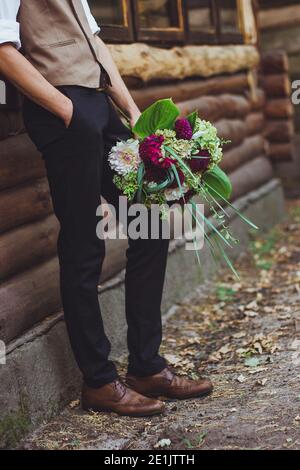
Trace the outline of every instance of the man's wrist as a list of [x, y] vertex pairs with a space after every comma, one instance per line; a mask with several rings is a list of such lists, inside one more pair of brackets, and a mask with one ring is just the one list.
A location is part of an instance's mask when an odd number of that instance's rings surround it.
[[135, 103], [126, 108], [126, 113], [130, 119], [134, 119], [136, 116], [141, 114], [141, 113], [137, 105]]

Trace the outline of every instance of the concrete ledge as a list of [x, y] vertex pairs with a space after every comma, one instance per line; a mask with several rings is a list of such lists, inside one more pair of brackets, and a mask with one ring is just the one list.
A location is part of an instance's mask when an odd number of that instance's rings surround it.
[[[14, 448], [20, 438], [43, 421], [51, 417], [78, 394], [81, 378], [73, 359], [61, 312], [48, 318], [18, 339], [7, 346], [7, 365], [0, 365], [0, 448]], [[216, 268], [207, 249], [201, 251], [202, 264], [200, 269], [193, 251], [185, 251], [184, 241], [171, 241], [163, 304], [163, 312], [166, 314], [174, 304], [180, 302], [190, 291], [215, 273]], [[107, 333], [112, 343], [112, 358], [118, 358], [126, 352], [126, 328], [124, 310], [124, 271], [101, 287], [99, 296]], [[263, 230], [270, 228], [284, 217], [284, 202], [282, 189], [279, 180], [273, 180], [236, 201], [234, 205], [241, 210]], [[241, 243], [230, 253], [233, 260], [247, 247], [249, 240], [249, 228], [231, 213], [231, 225]], [[166, 315], [166, 319], [171, 315]]]

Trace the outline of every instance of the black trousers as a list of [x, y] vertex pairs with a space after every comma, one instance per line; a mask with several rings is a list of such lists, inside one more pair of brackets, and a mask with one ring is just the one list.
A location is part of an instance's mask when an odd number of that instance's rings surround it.
[[[60, 232], [58, 242], [58, 253], [60, 264], [61, 294], [65, 318], [72, 348], [79, 367], [87, 384], [92, 387], [99, 387], [117, 378], [117, 372], [113, 363], [109, 360], [110, 344], [104, 330], [98, 299], [97, 287], [105, 252], [105, 242], [96, 236], [96, 226], [99, 220], [96, 216], [96, 210], [100, 203], [100, 195], [117, 208], [119, 200], [119, 193], [112, 180], [112, 174], [107, 159], [111, 147], [119, 140], [131, 137], [130, 131], [124, 126], [105, 92], [76, 86], [58, 87], [66, 95], [73, 101], [74, 112], [70, 127], [66, 128], [62, 120], [41, 107], [26, 99], [24, 105], [24, 122], [29, 135], [45, 159], [48, 179], [55, 213], [60, 223]], [[160, 309], [168, 250], [169, 241], [165, 239], [140, 239], [134, 240], [129, 239], [125, 284], [126, 294], [126, 315], [128, 327], [129, 372], [141, 376], [152, 375], [162, 370], [166, 364], [159, 351], [162, 336], [161, 313]]]

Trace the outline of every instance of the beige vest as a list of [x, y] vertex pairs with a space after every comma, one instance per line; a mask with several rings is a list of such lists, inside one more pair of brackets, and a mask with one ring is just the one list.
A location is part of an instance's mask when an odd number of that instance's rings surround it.
[[27, 58], [53, 86], [66, 85], [77, 85], [92, 88], [106, 87], [110, 83], [109, 76], [101, 64], [97, 37], [92, 34], [81, 0], [21, 0], [18, 18], [20, 25], [22, 47]]

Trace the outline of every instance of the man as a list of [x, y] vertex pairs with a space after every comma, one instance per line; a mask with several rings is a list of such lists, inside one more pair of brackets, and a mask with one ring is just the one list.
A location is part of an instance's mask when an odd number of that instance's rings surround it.
[[83, 375], [82, 408], [87, 409], [113, 411], [123, 415], [143, 416], [161, 413], [165, 405], [156, 397], [163, 396], [181, 399], [199, 396], [209, 393], [212, 388], [210, 381], [192, 381], [174, 376], [159, 353], [162, 334], [160, 308], [168, 249], [168, 239], [129, 240], [126, 275], [126, 314], [128, 326], [129, 363], [126, 385], [120, 382], [115, 366], [109, 359], [110, 345], [104, 331], [98, 302], [97, 287], [104, 255], [104, 241], [96, 237], [96, 209], [100, 202], [100, 194], [117, 208], [119, 194], [113, 182], [107, 159], [111, 147], [120, 139], [128, 139], [132, 134], [122, 123], [110, 101], [109, 97], [127, 114], [133, 126], [141, 114], [121, 77], [107, 47], [98, 36], [99, 29], [92, 15], [86, 0], [0, 0], [0, 73], [7, 77], [24, 95], [24, 120], [28, 133], [44, 157], [54, 210], [61, 227], [58, 242], [62, 299], [66, 323], [74, 355]]

